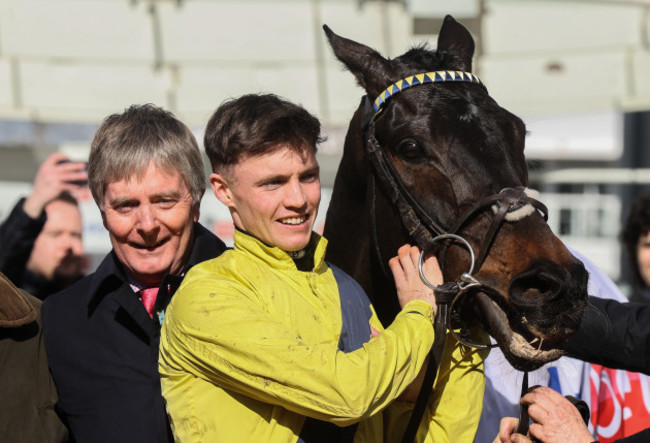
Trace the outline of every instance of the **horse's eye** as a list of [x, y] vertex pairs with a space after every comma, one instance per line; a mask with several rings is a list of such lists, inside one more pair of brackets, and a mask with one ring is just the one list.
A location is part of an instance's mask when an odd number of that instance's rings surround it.
[[398, 145], [397, 150], [397, 154], [403, 159], [409, 162], [416, 163], [421, 162], [425, 160], [425, 156], [424, 149], [417, 143], [413, 140], [405, 140]]

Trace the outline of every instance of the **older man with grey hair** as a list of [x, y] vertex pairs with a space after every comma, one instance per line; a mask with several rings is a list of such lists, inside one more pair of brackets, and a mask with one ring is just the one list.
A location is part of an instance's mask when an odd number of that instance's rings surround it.
[[89, 186], [99, 208], [113, 248], [95, 272], [69, 288], [47, 299], [43, 306], [43, 326], [48, 359], [60, 399], [60, 410], [73, 438], [78, 442], [165, 442], [173, 440], [166, 415], [157, 366], [161, 321], [168, 303], [189, 268], [199, 262], [217, 256], [226, 248], [222, 241], [198, 224], [200, 201], [205, 189], [204, 167], [197, 143], [189, 129], [169, 112], [152, 105], [130, 106], [124, 113], [108, 116], [99, 128], [92, 143], [88, 167]]

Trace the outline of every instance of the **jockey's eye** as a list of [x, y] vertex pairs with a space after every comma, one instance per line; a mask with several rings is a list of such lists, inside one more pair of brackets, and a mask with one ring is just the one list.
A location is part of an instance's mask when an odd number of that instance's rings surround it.
[[415, 141], [411, 139], [406, 139], [399, 144], [396, 151], [397, 155], [401, 158], [408, 162], [415, 163], [423, 162], [425, 159], [425, 153], [423, 148]]

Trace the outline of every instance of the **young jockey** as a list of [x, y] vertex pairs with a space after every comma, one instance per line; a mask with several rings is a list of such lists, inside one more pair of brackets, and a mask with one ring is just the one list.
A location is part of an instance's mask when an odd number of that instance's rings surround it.
[[[303, 108], [272, 95], [249, 95], [224, 103], [216, 111], [207, 126], [204, 144], [213, 169], [210, 180], [214, 195], [229, 208], [235, 226], [234, 249], [191, 269], [170, 305], [163, 324], [159, 365], [164, 396], [176, 441], [260, 441], [271, 442], [354, 441], [396, 441], [402, 438], [413, 404], [409, 384], [418, 392], [418, 377], [434, 339], [432, 323], [436, 307], [433, 291], [422, 283], [417, 270], [419, 250], [406, 244], [390, 262], [402, 311], [385, 331], [362, 289], [353, 279], [324, 260], [327, 241], [313, 230], [321, 195], [316, 146], [320, 139], [320, 122]], [[449, 341], [417, 440], [473, 441], [480, 413], [484, 383], [481, 354], [460, 348], [454, 340]], [[430, 282], [443, 282], [435, 257], [429, 257], [424, 266]]]

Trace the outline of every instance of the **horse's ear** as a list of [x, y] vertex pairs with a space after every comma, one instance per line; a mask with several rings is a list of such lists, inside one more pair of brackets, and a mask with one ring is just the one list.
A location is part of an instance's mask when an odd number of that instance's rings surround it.
[[442, 52], [446, 53], [445, 59], [445, 63], [450, 65], [461, 71], [471, 72], [472, 66], [472, 59], [475, 48], [474, 40], [468, 30], [454, 19], [451, 15], [447, 15], [444, 20], [439, 34], [437, 50], [439, 54]]
[[391, 68], [389, 62], [376, 51], [369, 47], [337, 35], [327, 25], [323, 25], [324, 31], [333, 50], [335, 55], [347, 68], [355, 77], [359, 85], [366, 90], [369, 95], [374, 98], [389, 84], [393, 81], [389, 76], [391, 72]]

